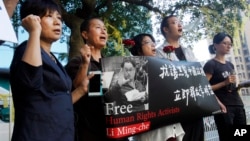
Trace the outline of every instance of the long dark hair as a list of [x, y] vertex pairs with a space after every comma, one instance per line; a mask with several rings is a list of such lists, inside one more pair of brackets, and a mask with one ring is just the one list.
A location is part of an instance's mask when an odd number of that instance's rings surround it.
[[221, 43], [225, 38], [225, 37], [229, 37], [232, 43], [233, 43], [233, 38], [228, 34], [224, 32], [220, 32], [216, 34], [213, 39], [213, 44], [209, 45], [208, 49], [210, 53], [211, 54], [215, 54], [216, 52], [215, 48], [214, 47], [215, 42], [217, 44]]

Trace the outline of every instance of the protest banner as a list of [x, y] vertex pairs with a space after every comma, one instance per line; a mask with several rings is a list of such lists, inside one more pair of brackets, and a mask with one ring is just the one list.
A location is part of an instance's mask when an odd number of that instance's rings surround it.
[[19, 42], [17, 40], [17, 38], [12, 25], [6, 9], [2, 0], [0, 2], [0, 15], [1, 19], [0, 30], [0, 42], [3, 41], [7, 41], [15, 43]]
[[[163, 58], [139, 56], [137, 57], [114, 57], [104, 58], [101, 60], [103, 69], [103, 74], [108, 76], [103, 77], [104, 84], [103, 88], [106, 88], [104, 95], [104, 106], [106, 125], [106, 132], [108, 137], [116, 139], [130, 136], [152, 130], [168, 124], [184, 121], [186, 121], [211, 115], [220, 112], [220, 108], [213, 92], [200, 63], [198, 62], [170, 61]], [[131, 60], [136, 63], [135, 74], [133, 75], [133, 71], [132, 66], [125, 68], [123, 63], [129, 60]], [[126, 80], [125, 73], [132, 73], [129, 75], [134, 76], [133, 80]], [[145, 89], [140, 89], [138, 83], [145, 86]], [[105, 82], [105, 78], [109, 78], [108, 83]], [[136, 107], [140, 107], [141, 104], [144, 107], [136, 109]], [[127, 82], [122, 84], [121, 86], [120, 82]]]

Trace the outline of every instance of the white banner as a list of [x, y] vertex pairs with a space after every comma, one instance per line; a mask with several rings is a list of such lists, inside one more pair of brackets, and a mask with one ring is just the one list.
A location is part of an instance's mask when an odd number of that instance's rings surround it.
[[4, 5], [3, 0], [0, 0], [0, 20], [1, 18], [0, 25], [0, 40], [7, 41], [15, 43], [17, 43], [17, 38], [12, 25], [9, 17], [7, 13], [6, 9]]

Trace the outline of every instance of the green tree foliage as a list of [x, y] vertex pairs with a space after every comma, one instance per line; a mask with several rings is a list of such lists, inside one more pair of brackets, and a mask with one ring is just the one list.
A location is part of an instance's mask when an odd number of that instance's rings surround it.
[[104, 0], [55, 0], [60, 4], [63, 9], [63, 18], [67, 27], [65, 30], [70, 29], [69, 46], [70, 46], [69, 53], [70, 58], [78, 54], [83, 42], [79, 32], [80, 23], [89, 16], [98, 16], [103, 17], [108, 28], [109, 36], [109, 41], [104, 51], [107, 56], [118, 55], [126, 55], [127, 51], [122, 46], [122, 39], [132, 37], [138, 33], [152, 33], [152, 23], [150, 18], [153, 13], [156, 17], [153, 26], [158, 23], [158, 25], [163, 17], [172, 14], [177, 15], [184, 23], [184, 35], [183, 42], [188, 45], [197, 40], [213, 36], [216, 32], [225, 31], [232, 35], [234, 35], [237, 31], [241, 29], [242, 23], [244, 23], [242, 15], [249, 17], [247, 0], [170, 0]]
[[72, 0], [62, 0], [58, 1], [64, 9], [63, 18], [65, 20], [65, 24], [71, 29], [70, 43], [70, 48], [69, 57], [71, 58], [79, 53], [79, 49], [82, 45], [83, 42], [80, 36], [79, 27], [81, 23], [85, 19], [90, 16], [98, 16], [103, 18], [108, 29], [109, 36], [109, 40], [107, 45], [103, 51], [106, 56], [123, 55], [123, 56], [128, 54], [127, 49], [123, 47], [122, 43], [122, 39], [127, 38], [132, 38], [135, 34], [145, 32], [150, 33], [152, 32], [152, 28], [150, 19], [149, 10], [145, 7], [127, 3], [127, 2], [111, 0], [84, 0], [80, 1]]

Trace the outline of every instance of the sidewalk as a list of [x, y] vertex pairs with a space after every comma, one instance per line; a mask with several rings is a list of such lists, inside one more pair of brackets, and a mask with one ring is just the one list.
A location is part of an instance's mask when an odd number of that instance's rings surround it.
[[0, 137], [1, 139], [0, 140], [3, 141], [10, 141], [11, 135], [10, 131], [11, 133], [12, 131], [11, 124], [6, 122], [4, 122], [0, 120]]

